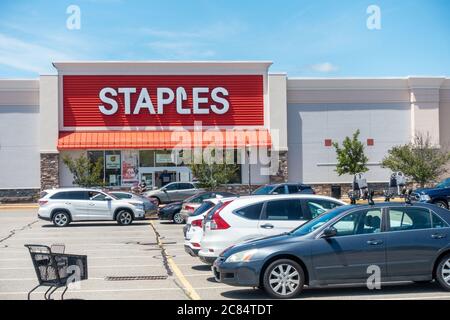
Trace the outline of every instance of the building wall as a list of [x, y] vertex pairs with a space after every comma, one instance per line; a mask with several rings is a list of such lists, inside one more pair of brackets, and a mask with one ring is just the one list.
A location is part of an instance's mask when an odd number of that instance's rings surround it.
[[396, 145], [408, 143], [410, 138], [410, 106], [406, 104], [333, 104], [290, 104], [288, 114], [288, 128], [289, 154], [288, 158], [289, 174], [289, 181], [301, 181], [305, 183], [334, 183], [352, 181], [350, 176], [338, 176], [335, 171], [336, 165], [336, 155], [334, 147], [325, 146], [325, 140], [329, 139], [341, 143], [346, 136], [351, 136], [358, 128], [361, 132], [360, 140], [365, 142], [369, 139], [374, 139], [374, 146], [365, 146], [365, 152], [369, 159], [369, 171], [366, 176], [370, 181], [379, 182], [388, 180], [389, 171], [380, 167], [381, 161], [389, 149]]
[[39, 80], [0, 80], [0, 189], [40, 189], [39, 140]]
[[[365, 151], [369, 159], [367, 178], [372, 182], [381, 182], [386, 181], [389, 175], [389, 171], [381, 168], [380, 163], [389, 148], [395, 145], [407, 143], [411, 140], [411, 95], [407, 79], [295, 79], [288, 79], [287, 99], [288, 103], [288, 137], [289, 153], [288, 158], [289, 180], [313, 184], [325, 184], [351, 182], [352, 177], [347, 175], [339, 177], [335, 171], [337, 162], [334, 147], [325, 145], [326, 139], [341, 143], [346, 136], [351, 136], [358, 128], [361, 132], [360, 139], [366, 144]], [[374, 146], [368, 146], [366, 139], [374, 139]]]

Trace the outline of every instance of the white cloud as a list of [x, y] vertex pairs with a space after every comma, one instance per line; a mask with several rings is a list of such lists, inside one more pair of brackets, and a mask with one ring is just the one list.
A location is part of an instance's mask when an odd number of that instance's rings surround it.
[[199, 29], [181, 30], [168, 30], [153, 28], [142, 28], [139, 30], [142, 35], [151, 37], [151, 41], [147, 42], [148, 47], [160, 55], [173, 59], [195, 59], [210, 58], [216, 55], [216, 52], [213, 48], [221, 47], [221, 43], [228, 40], [245, 29], [243, 26], [236, 22], [232, 22], [226, 23], [219, 22]]
[[0, 33], [0, 64], [8, 67], [40, 74], [52, 71], [51, 61], [59, 60], [71, 60], [70, 55], [60, 51], [41, 45], [28, 42]]
[[332, 64], [333, 63], [327, 62], [323, 62], [325, 63], [320, 63], [310, 66], [310, 68], [314, 71], [322, 73], [331, 73], [339, 70], [339, 67]]

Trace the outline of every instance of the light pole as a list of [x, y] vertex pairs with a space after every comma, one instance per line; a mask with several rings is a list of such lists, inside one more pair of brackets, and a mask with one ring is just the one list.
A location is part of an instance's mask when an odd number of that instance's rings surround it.
[[251, 177], [251, 172], [250, 149], [250, 145], [248, 144], [247, 143], [246, 148], [248, 163], [248, 180], [249, 194], [253, 193], [252, 192]]

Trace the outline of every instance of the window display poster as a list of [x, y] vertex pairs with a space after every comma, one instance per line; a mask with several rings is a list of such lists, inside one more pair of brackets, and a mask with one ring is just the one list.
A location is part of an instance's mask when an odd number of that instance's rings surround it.
[[138, 151], [131, 150], [122, 151], [122, 185], [132, 185], [139, 181], [139, 176]]
[[120, 169], [120, 155], [106, 155], [106, 169]]

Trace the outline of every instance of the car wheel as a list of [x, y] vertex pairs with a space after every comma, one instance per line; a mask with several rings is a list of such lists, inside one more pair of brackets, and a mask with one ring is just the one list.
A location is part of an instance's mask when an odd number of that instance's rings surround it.
[[182, 224], [184, 223], [184, 219], [181, 215], [180, 213], [176, 213], [173, 217], [173, 220], [175, 224]]
[[55, 226], [60, 227], [66, 227], [70, 222], [70, 217], [68, 213], [63, 211], [57, 211], [53, 216], [52, 221]]
[[438, 265], [436, 272], [436, 279], [442, 287], [444, 289], [447, 291], [450, 291], [450, 255], [447, 255], [441, 259]]
[[119, 212], [116, 219], [119, 225], [123, 225], [123, 226], [132, 224], [133, 220], [133, 216], [132, 213], [126, 210], [123, 210]]
[[304, 272], [301, 266], [294, 261], [287, 259], [281, 259], [270, 264], [265, 271], [263, 282], [265, 291], [273, 298], [284, 299], [292, 298], [298, 295], [303, 289], [305, 279]]
[[435, 202], [434, 203], [434, 204], [441, 208], [448, 209], [449, 209], [449, 208], [448, 204], [445, 201], [439, 200]]

